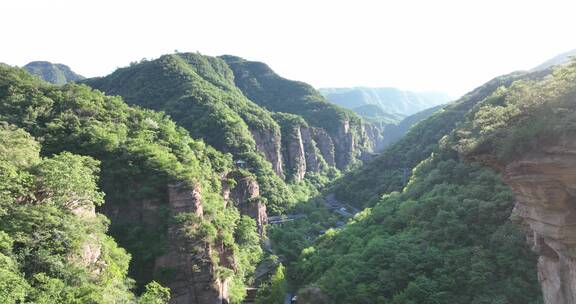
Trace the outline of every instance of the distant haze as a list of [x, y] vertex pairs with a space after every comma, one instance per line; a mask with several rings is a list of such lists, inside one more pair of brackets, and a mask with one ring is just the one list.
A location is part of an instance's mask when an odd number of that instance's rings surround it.
[[385, 112], [391, 114], [399, 114], [403, 116], [408, 116], [432, 107], [449, 102], [452, 98], [446, 94], [438, 92], [416, 92], [406, 91], [395, 88], [385, 87], [379, 88], [358, 87], [354, 88], [321, 88], [320, 92], [331, 102], [346, 108], [354, 110], [362, 106], [369, 105], [376, 105]]
[[21, 66], [31, 61], [40, 60], [66, 64], [79, 74], [89, 77], [103, 75], [144, 57], [151, 58], [175, 51], [197, 51], [209, 55], [231, 54], [267, 63], [282, 76], [310, 83], [316, 87], [391, 86], [413, 91], [440, 91], [457, 97], [496, 76], [516, 70], [527, 70], [558, 54], [576, 48], [576, 43], [573, 38], [575, 2], [555, 0], [542, 1], [498, 0], [471, 1], [439, 0], [374, 1], [370, 0], [342, 1], [305, 0], [282, 1], [248, 0], [179, 1], [175, 0], [152, 1], [72, 0], [5, 0], [0, 2], [2, 37], [1, 62]]

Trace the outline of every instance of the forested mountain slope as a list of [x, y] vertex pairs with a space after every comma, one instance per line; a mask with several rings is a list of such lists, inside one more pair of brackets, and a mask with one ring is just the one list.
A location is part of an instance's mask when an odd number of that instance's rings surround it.
[[36, 61], [26, 64], [23, 68], [31, 74], [37, 76], [41, 79], [54, 84], [61, 85], [71, 81], [76, 81], [84, 79], [84, 77], [73, 72], [68, 66], [61, 64], [56, 64], [44, 61]]
[[[240, 68], [233, 64], [230, 57], [218, 58], [192, 53], [180, 53], [163, 56], [155, 60], [142, 62], [120, 69], [105, 77], [85, 80], [88, 85], [114, 95], [121, 95], [128, 103], [166, 112], [180, 125], [187, 129], [194, 138], [201, 138], [221, 151], [232, 153], [235, 161], [246, 161], [247, 165], [257, 176], [261, 191], [273, 212], [282, 212], [299, 200], [305, 199], [303, 181], [306, 176], [316, 181], [320, 176], [333, 176], [336, 172], [334, 168], [345, 169], [357, 163], [362, 151], [370, 149], [357, 115], [333, 106], [324, 101], [320, 95], [307, 85], [285, 81], [268, 70], [258, 70], [249, 77], [260, 77], [259, 90], [252, 90], [243, 81], [251, 82], [237, 75]], [[304, 119], [277, 119], [289, 112]], [[284, 178], [289, 183], [301, 186], [296, 190], [285, 183]], [[270, 106], [270, 99], [283, 106]], [[234, 57], [234, 62], [242, 60]], [[302, 120], [305, 124], [295, 123]]]
[[468, 112], [478, 103], [502, 86], [507, 87], [517, 80], [522, 79], [538, 79], [550, 74], [550, 69], [532, 73], [518, 72], [496, 78], [465, 95], [457, 101], [449, 104], [414, 126], [398, 141], [388, 148], [368, 165], [345, 175], [334, 184], [333, 189], [339, 199], [353, 205], [367, 207], [371, 206], [380, 199], [383, 194], [402, 189], [412, 169], [437, 149], [439, 140], [448, 134], [464, 120]]
[[233, 56], [221, 56], [234, 72], [234, 82], [246, 96], [263, 107], [272, 111], [289, 113], [302, 116], [311, 126], [320, 128], [329, 134], [333, 140], [335, 152], [335, 162], [337, 167], [342, 169], [359, 157], [362, 151], [367, 148], [370, 144], [364, 134], [360, 117], [352, 112], [333, 105], [326, 101], [321, 94], [309, 85], [302, 82], [288, 80], [279, 76], [264, 63], [249, 61]]
[[504, 180], [515, 193], [515, 204], [512, 217], [525, 226], [527, 240], [539, 257], [538, 264], [538, 274], [541, 282], [545, 304], [564, 304], [573, 303], [576, 296], [574, 289], [575, 279], [570, 273], [575, 269], [573, 240], [576, 233], [573, 217], [575, 205], [574, 189], [576, 189], [576, 60], [567, 65], [557, 68], [553, 76], [537, 82], [531, 81], [518, 82], [508, 88], [503, 88], [495, 92], [474, 110], [466, 124], [452, 136], [450, 142], [454, 148], [471, 161], [477, 161], [502, 172]]
[[[570, 239], [576, 234], [567, 215], [573, 212], [574, 167], [576, 104], [576, 62], [568, 66], [533, 74], [513, 74], [493, 80], [417, 126], [433, 130], [445, 130], [436, 143], [429, 142], [429, 150], [423, 160], [417, 162], [407, 185], [389, 183], [376, 200], [344, 227], [323, 233], [311, 247], [303, 249], [298, 261], [289, 265], [289, 277], [306, 299], [305, 303], [519, 303], [571, 303], [574, 295], [570, 288], [574, 282], [568, 273], [573, 265]], [[501, 171], [505, 178], [481, 165], [486, 164]], [[379, 181], [386, 181], [391, 178], [381, 174]], [[417, 148], [415, 157], [427, 151]], [[528, 245], [540, 256], [538, 262]], [[440, 119], [446, 112], [460, 110]], [[538, 276], [541, 280], [543, 296], [538, 285]], [[376, 164], [387, 158], [379, 158], [371, 164]], [[442, 121], [446, 123], [443, 129], [437, 127]]]
[[[228, 299], [237, 304], [244, 295], [244, 281], [249, 277], [261, 255], [257, 226], [264, 223], [254, 221], [252, 208], [263, 206], [253, 182], [250, 198], [240, 195], [254, 177], [248, 172], [234, 168], [231, 156], [219, 152], [200, 141], [195, 140], [163, 114], [128, 106], [118, 97], [110, 97], [82, 85], [71, 84], [56, 86], [39, 81], [22, 70], [2, 65], [0, 69], [0, 120], [3, 124], [1, 142], [2, 185], [0, 215], [1, 254], [10, 276], [0, 276], [0, 286], [14, 286], [14, 292], [0, 294], [9, 303], [22, 298], [33, 300], [39, 297], [48, 297], [43, 303], [71, 303], [75, 301], [95, 303], [110, 303], [109, 296], [121, 302], [132, 297], [126, 271], [135, 279], [139, 290], [153, 278], [170, 287], [173, 301], [183, 301], [195, 297], [198, 303], [213, 303], [217, 300]], [[109, 222], [111, 235], [132, 257], [128, 268], [129, 257], [124, 250], [117, 248], [112, 238], [104, 234]], [[110, 219], [94, 214], [94, 205], [103, 204], [103, 197], [106, 202], [97, 209]], [[162, 291], [161, 286], [153, 286], [155, 292]], [[35, 144], [32, 137], [37, 138], [42, 145]], [[193, 274], [186, 270], [197, 269]], [[18, 277], [21, 272], [26, 280]]]

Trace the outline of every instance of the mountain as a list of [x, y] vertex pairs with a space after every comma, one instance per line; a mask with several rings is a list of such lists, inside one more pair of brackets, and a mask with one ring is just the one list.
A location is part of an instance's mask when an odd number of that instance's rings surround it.
[[398, 123], [405, 118], [402, 114], [395, 114], [386, 112], [381, 108], [377, 105], [373, 104], [366, 104], [354, 108], [351, 110], [359, 115], [369, 122], [379, 122], [392, 124], [394, 123]]
[[443, 104], [451, 100], [451, 97], [443, 93], [437, 92], [411, 92], [389, 87], [376, 88], [362, 87], [356, 87], [352, 88], [321, 88], [319, 90], [330, 102], [349, 109], [353, 109], [363, 105], [372, 104], [379, 106], [381, 110], [387, 113], [408, 116], [429, 108]]
[[[560, 264], [572, 262], [561, 248], [572, 246], [562, 237], [572, 235], [572, 230], [560, 214], [570, 209], [567, 196], [573, 184], [569, 163], [573, 162], [574, 115], [576, 108], [573, 98], [576, 91], [576, 64], [552, 73], [550, 69], [530, 73], [518, 72], [496, 78], [436, 112], [410, 129], [406, 136], [390, 147], [366, 166], [345, 175], [326, 192], [336, 195], [325, 199], [345, 206], [370, 207], [360, 212], [345, 225], [329, 230], [334, 220], [313, 220], [292, 224], [271, 236], [274, 242], [286, 242], [279, 253], [290, 258], [288, 276], [300, 295], [315, 303], [538, 303], [553, 297], [572, 297], [556, 292], [560, 281], [563, 287], [573, 283]], [[305, 235], [320, 234], [316, 240], [291, 241], [304, 231]], [[538, 287], [537, 273], [546, 273], [552, 280], [541, 281], [543, 295]], [[567, 230], [561, 236], [549, 230], [552, 226]], [[539, 256], [540, 262], [524, 241], [528, 238]], [[495, 168], [508, 176], [504, 178], [486, 166]], [[319, 209], [309, 214], [323, 214], [322, 207], [309, 207]], [[510, 213], [516, 221], [510, 221]], [[569, 303], [551, 301], [545, 303]], [[552, 201], [555, 207], [547, 206]]]
[[73, 81], [78, 81], [84, 79], [84, 77], [73, 72], [68, 66], [61, 64], [56, 64], [45, 61], [34, 61], [25, 65], [23, 68], [31, 74], [37, 76], [42, 79], [48, 82], [55, 84], [60, 85]]
[[[223, 299], [239, 303], [245, 294], [245, 286], [261, 257], [260, 239], [266, 219], [265, 200], [260, 196], [254, 175], [235, 166], [230, 155], [221, 153], [199, 140], [192, 139], [187, 132], [162, 113], [129, 106], [119, 97], [111, 97], [83, 85], [54, 86], [31, 76], [23, 70], [2, 65], [0, 71], [0, 203], [0, 297], [2, 303], [167, 303], [169, 297], [176, 303], [214, 303]], [[137, 293], [144, 292], [138, 300], [131, 289], [134, 281], [130, 278], [136, 279]]]
[[[304, 197], [296, 195], [310, 188], [310, 183], [317, 183], [318, 178], [326, 180], [323, 176], [331, 176], [358, 163], [363, 152], [370, 149], [368, 139], [363, 131], [361, 118], [353, 113], [330, 104], [310, 86], [300, 82], [286, 80], [278, 76], [263, 63], [246, 61], [238, 57], [224, 56], [220, 58], [191, 53], [177, 53], [163, 56], [155, 60], [141, 62], [118, 70], [105, 77], [89, 79], [82, 82], [112, 95], [120, 95], [130, 104], [165, 112], [180, 125], [189, 131], [194, 138], [201, 139], [223, 152], [232, 154], [235, 160], [244, 162], [257, 177], [261, 193], [268, 201], [269, 210], [275, 213], [281, 213]], [[295, 191], [289, 185], [299, 185], [301, 190]]]
[[388, 120], [381, 119], [385, 116], [380, 116], [375, 120], [370, 120], [364, 125], [369, 138], [373, 143], [374, 151], [379, 152], [383, 151], [407, 134], [410, 129], [419, 122], [431, 116], [438, 111], [439, 111], [445, 106], [441, 105], [427, 109], [406, 117], [397, 122], [392, 122]]
[[[331, 140], [334, 152], [334, 157], [330, 156], [326, 158], [330, 164], [334, 163], [338, 169], [345, 169], [356, 162], [356, 160], [362, 158], [362, 153], [369, 149], [370, 143], [363, 131], [361, 118], [352, 112], [330, 104], [322, 95], [311, 86], [303, 82], [287, 80], [274, 73], [265, 63], [248, 61], [238, 57], [226, 55], [222, 57], [234, 72], [234, 82], [246, 96], [258, 104], [271, 111], [295, 114], [303, 117], [305, 121], [322, 134], [326, 133]], [[330, 140], [323, 135], [323, 139], [317, 136], [319, 147], [321, 151], [333, 150], [322, 143]]]
[[568, 63], [571, 59], [571, 57], [576, 56], [576, 49], [558, 55], [531, 69], [531, 71], [537, 71], [546, 69], [556, 65], [560, 65]]
[[459, 124], [464, 120], [468, 111], [500, 87], [509, 87], [515, 80], [538, 78], [548, 74], [549, 70], [531, 73], [516, 72], [496, 78], [470, 92], [459, 99], [451, 103], [424, 120], [410, 128], [409, 132], [394, 144], [388, 148], [379, 156], [367, 166], [346, 175], [335, 183], [334, 190], [339, 199], [357, 206], [371, 206], [380, 199], [383, 194], [403, 189], [403, 176], [406, 170], [410, 171], [437, 149], [439, 140], [448, 134]]
[[571, 303], [576, 297], [576, 292], [568, 287], [576, 283], [575, 278], [566, 273], [576, 266], [570, 252], [575, 248], [570, 239], [576, 236], [576, 231], [567, 215], [573, 212], [574, 197], [572, 193], [576, 186], [575, 172], [576, 154], [576, 101], [576, 62], [572, 62], [556, 68], [552, 76], [541, 81], [522, 84], [506, 89], [500, 89], [491, 96], [472, 113], [467, 121], [458, 132], [453, 132], [450, 142], [453, 148], [469, 161], [477, 162], [498, 171], [515, 195], [515, 203], [512, 215], [513, 220], [522, 225], [529, 243], [538, 257], [537, 267], [545, 303]]
[[[281, 303], [296, 294], [299, 304], [430, 303], [455, 303], [566, 304], [575, 298], [573, 274], [576, 230], [573, 220], [576, 183], [576, 62], [497, 77], [453, 102], [423, 110], [397, 121], [404, 114], [388, 114], [378, 104], [368, 103], [354, 108], [369, 119], [332, 104], [308, 84], [281, 78], [265, 64], [231, 56], [212, 57], [193, 53], [176, 53], [132, 64], [107, 76], [61, 85], [50, 84], [21, 69], [0, 64], [0, 303], [174, 303], [197, 304], [222, 303]], [[371, 153], [387, 145], [381, 154]]]

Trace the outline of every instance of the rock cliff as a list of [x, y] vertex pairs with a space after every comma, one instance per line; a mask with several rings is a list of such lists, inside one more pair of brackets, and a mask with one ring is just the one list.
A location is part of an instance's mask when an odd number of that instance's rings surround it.
[[252, 218], [256, 221], [258, 231], [261, 236], [263, 236], [265, 226], [268, 222], [267, 210], [265, 204], [260, 196], [259, 186], [255, 178], [251, 176], [245, 176], [238, 172], [232, 172], [225, 175], [224, 179], [226, 180], [233, 179], [237, 185], [231, 188], [229, 184], [225, 182], [223, 184], [223, 195], [226, 201], [231, 201], [238, 209], [242, 215], [246, 215]]
[[312, 172], [320, 172], [327, 167], [326, 162], [323, 158], [321, 153], [317, 146], [316, 142], [314, 140], [312, 135], [313, 131], [309, 128], [300, 128], [300, 132], [303, 144], [304, 153], [305, 157], [307, 171]]
[[552, 143], [548, 143], [542, 146], [538, 150], [518, 156], [512, 161], [502, 164], [492, 160], [490, 156], [482, 155], [473, 157], [503, 172], [504, 180], [512, 189], [515, 194], [516, 201], [512, 216], [526, 226], [528, 239], [534, 251], [539, 255], [538, 266], [538, 276], [542, 287], [544, 298], [546, 304], [567, 304], [576, 303], [576, 138], [563, 138]]
[[348, 167], [354, 160], [355, 155], [358, 151], [356, 146], [355, 137], [351, 131], [349, 123], [350, 121], [346, 120], [339, 126], [338, 130], [337, 135], [332, 138], [334, 143], [335, 149], [336, 163], [336, 167], [340, 169], [344, 169]]
[[[85, 268], [89, 269], [93, 275], [98, 275], [104, 267], [106, 267], [105, 263], [101, 259], [102, 249], [101, 242], [95, 234], [91, 234], [80, 246], [80, 251], [78, 255], [70, 257], [71, 260]], [[89, 221], [96, 219], [96, 213], [94, 205], [90, 204], [91, 205], [83, 205], [75, 207], [72, 207], [71, 212], [84, 220]]]
[[330, 166], [336, 166], [335, 159], [335, 150], [334, 143], [332, 139], [324, 129], [318, 128], [312, 128], [312, 136], [316, 143], [321, 154], [326, 162]]
[[321, 172], [329, 167], [323, 156], [322, 150], [318, 148], [316, 141], [318, 139], [323, 141], [321, 146], [329, 159], [334, 162], [334, 146], [331, 138], [320, 129], [311, 128], [304, 123], [302, 124], [291, 122], [285, 122], [282, 131], [283, 153], [287, 172], [289, 172], [288, 177], [298, 181], [303, 180], [307, 172]]
[[214, 256], [218, 257], [220, 266], [235, 270], [234, 259], [232, 251], [221, 243], [214, 245], [207, 241], [203, 236], [198, 234], [204, 214], [200, 189], [196, 186], [190, 186], [184, 183], [170, 185], [168, 191], [170, 212], [172, 216], [185, 213], [191, 216], [191, 220], [184, 223], [174, 222], [169, 224], [168, 233], [168, 247], [165, 254], [156, 259], [155, 268], [156, 273], [170, 273], [169, 280], [166, 284], [171, 290], [171, 304], [227, 304], [229, 297], [228, 291], [229, 279], [218, 277], [216, 264], [213, 260]]
[[274, 134], [273, 130], [251, 130], [252, 135], [256, 143], [256, 147], [258, 151], [262, 153], [265, 157], [272, 165], [274, 171], [279, 177], [284, 178], [283, 165], [281, 150], [281, 140], [279, 134]]
[[304, 145], [299, 127], [294, 127], [285, 140], [285, 150], [287, 165], [290, 168], [291, 176], [297, 181], [303, 180], [306, 172], [306, 157], [304, 149]]

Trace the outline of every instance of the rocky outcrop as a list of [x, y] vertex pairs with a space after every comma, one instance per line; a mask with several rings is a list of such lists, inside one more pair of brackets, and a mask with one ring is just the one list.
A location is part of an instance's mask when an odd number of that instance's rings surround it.
[[[85, 268], [90, 270], [93, 275], [98, 275], [105, 266], [105, 263], [100, 259], [102, 246], [101, 247], [102, 240], [99, 240], [94, 234], [90, 234], [80, 245], [80, 251], [75, 255], [70, 257], [71, 260]], [[96, 213], [94, 205], [90, 204], [73, 207], [71, 208], [72, 213], [81, 218], [88, 221], [96, 218]]]
[[386, 125], [379, 123], [364, 123], [363, 128], [370, 144], [372, 151], [377, 152], [381, 151], [385, 148], [386, 144], [385, 139], [385, 133]]
[[335, 163], [337, 168], [342, 170], [347, 168], [349, 164], [353, 163], [356, 145], [355, 138], [350, 129], [349, 121], [345, 120], [339, 127], [336, 136], [333, 137], [333, 139], [335, 150]]
[[297, 181], [303, 180], [306, 172], [306, 157], [301, 133], [299, 127], [294, 127], [285, 139], [285, 151], [287, 167], [290, 169], [291, 176]]
[[228, 291], [229, 280], [217, 276], [216, 266], [213, 260], [214, 255], [218, 257], [220, 266], [235, 269], [235, 263], [232, 250], [225, 247], [223, 243], [211, 244], [203, 236], [188, 235], [183, 231], [200, 231], [200, 226], [204, 215], [203, 210], [201, 192], [198, 186], [190, 186], [184, 183], [170, 185], [168, 189], [170, 214], [173, 216], [185, 213], [193, 217], [185, 223], [186, 227], [182, 227], [180, 223], [170, 223], [168, 230], [168, 246], [166, 254], [156, 259], [155, 272], [170, 272], [170, 280], [166, 284], [171, 290], [171, 304], [227, 304], [229, 296]]
[[332, 139], [329, 135], [324, 129], [316, 128], [311, 128], [312, 136], [317, 145], [318, 149], [319, 149], [321, 154], [328, 165], [332, 167], [336, 165], [335, 158], [335, 150], [334, 143]]
[[256, 147], [258, 151], [262, 153], [265, 157], [272, 165], [274, 171], [279, 177], [284, 178], [283, 168], [282, 164], [281, 143], [281, 139], [279, 134], [277, 134], [272, 130], [251, 130], [252, 135], [256, 143]]
[[485, 156], [476, 157], [503, 172], [505, 181], [513, 190], [516, 200], [513, 215], [526, 225], [529, 239], [535, 252], [539, 255], [538, 266], [538, 276], [542, 287], [544, 298], [546, 304], [571, 304], [576, 303], [576, 138], [563, 138], [551, 144], [543, 144], [538, 151], [534, 151], [517, 157], [514, 161], [503, 164], [491, 161]]
[[233, 202], [240, 212], [241, 215], [245, 215], [252, 218], [256, 221], [258, 233], [263, 237], [265, 230], [265, 226], [268, 222], [266, 206], [260, 197], [259, 186], [256, 180], [250, 176], [244, 176], [235, 172], [225, 175], [226, 180], [231, 179], [235, 180], [236, 184], [232, 189], [229, 184], [225, 182], [223, 188], [223, 195], [226, 200]]
[[300, 132], [304, 148], [305, 154], [306, 167], [307, 171], [312, 172], [320, 172], [326, 167], [326, 162], [323, 158], [313, 138], [311, 128], [300, 128]]

